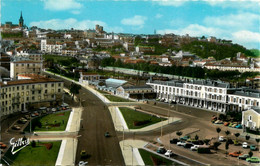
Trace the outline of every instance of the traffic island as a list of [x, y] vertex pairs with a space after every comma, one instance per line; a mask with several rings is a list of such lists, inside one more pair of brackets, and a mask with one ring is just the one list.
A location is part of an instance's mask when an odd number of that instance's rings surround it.
[[[159, 117], [151, 113], [138, 110], [138, 111], [133, 110], [132, 107], [122, 107], [127, 109], [123, 110], [123, 112], [128, 111], [126, 116], [130, 116], [125, 118], [123, 114], [119, 109], [119, 108], [114, 106], [110, 106], [109, 108], [113, 121], [115, 128], [117, 131], [130, 132], [141, 132], [150, 131], [161, 127], [167, 125], [175, 123], [181, 122], [181, 118], [172, 117], [166, 118], [168, 117]], [[139, 114], [140, 112], [142, 115], [141, 117]], [[134, 116], [130, 114], [132, 114], [133, 112]], [[141, 126], [140, 124], [139, 126], [140, 122], [141, 120]]]

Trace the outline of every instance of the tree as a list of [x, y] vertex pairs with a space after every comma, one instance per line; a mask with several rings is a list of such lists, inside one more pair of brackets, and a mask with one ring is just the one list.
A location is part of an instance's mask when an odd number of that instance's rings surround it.
[[240, 135], [240, 133], [236, 133], [234, 134], [236, 138], [236, 141], [237, 139]]
[[230, 135], [230, 131], [228, 130], [226, 131], [225, 132], [226, 136]]
[[258, 150], [259, 142], [260, 139], [259, 138], [256, 138], [255, 140], [257, 143], [257, 148]]
[[248, 154], [250, 157], [250, 159], [253, 155], [253, 152], [250, 150]]
[[36, 141], [34, 139], [31, 143], [31, 145], [33, 148], [36, 147]]
[[196, 133], [195, 138], [196, 141], [197, 139], [198, 141], [199, 137]]
[[246, 140], [249, 140], [251, 138], [249, 137], [251, 136], [247, 135], [245, 136]]
[[227, 150], [229, 149], [229, 145], [228, 140], [225, 145], [226, 153], [226, 157], [228, 153]]
[[176, 134], [177, 136], [178, 134], [179, 138], [180, 140], [180, 136], [182, 135], [182, 132], [181, 131], [177, 131]]
[[216, 130], [218, 134], [218, 139], [219, 137], [219, 133], [221, 132], [221, 128], [217, 127], [219, 128], [216, 128]]
[[70, 87], [70, 93], [72, 94], [72, 98], [74, 98], [74, 95], [79, 94], [79, 90], [81, 89], [81, 86], [77, 84], [73, 83], [72, 83]]
[[218, 150], [218, 146], [222, 145], [221, 144], [220, 142], [214, 142], [213, 144], [214, 150]]

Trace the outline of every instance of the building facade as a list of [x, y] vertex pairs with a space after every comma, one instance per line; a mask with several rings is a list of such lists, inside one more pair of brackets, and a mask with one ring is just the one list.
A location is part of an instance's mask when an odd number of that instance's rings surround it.
[[14, 61], [10, 63], [10, 77], [12, 80], [17, 79], [19, 73], [20, 74], [41, 74], [42, 68], [42, 62], [38, 62], [30, 60], [23, 60], [21, 61]]
[[252, 108], [242, 112], [242, 125], [246, 128], [250, 129], [251, 130], [256, 130], [254, 131], [258, 130], [259, 132], [260, 126], [260, 107], [252, 107]]
[[[197, 80], [192, 80], [188, 82], [178, 81], [177, 79], [172, 81], [150, 81], [146, 83], [151, 86], [152, 86], [157, 95], [157, 99], [162, 101], [172, 103], [170, 102], [175, 102], [186, 105], [196, 107], [202, 108], [206, 109], [225, 113], [227, 111], [241, 111], [249, 107], [254, 105], [259, 106], [260, 98], [251, 98], [253, 97], [246, 98], [239, 94], [235, 93], [236, 97], [240, 98], [238, 102], [231, 102], [234, 95], [232, 88], [230, 88], [230, 84], [222, 82], [215, 81]], [[248, 104], [242, 104], [243, 102]], [[258, 96], [260, 93], [258, 91]]]
[[30, 79], [20, 80], [5, 82], [0, 82], [0, 107], [1, 115], [7, 115], [23, 111], [31, 111], [36, 108], [44, 106], [48, 106], [59, 103], [63, 102], [63, 86], [64, 86], [63, 82], [55, 79], [47, 78], [40, 78], [36, 79]]

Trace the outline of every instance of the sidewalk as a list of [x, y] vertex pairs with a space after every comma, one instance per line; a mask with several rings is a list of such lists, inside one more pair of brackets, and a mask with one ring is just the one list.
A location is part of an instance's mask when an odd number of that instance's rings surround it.
[[147, 143], [147, 142], [140, 140], [124, 140], [119, 142], [120, 146], [124, 159], [125, 163], [126, 166], [131, 165], [136, 165], [143, 166], [145, 165], [140, 154], [138, 150], [138, 148], [143, 148]]
[[82, 108], [72, 108], [72, 110], [65, 131], [52, 131], [38, 132], [34, 132], [39, 136], [31, 136], [31, 139], [35, 140], [48, 141], [62, 141], [56, 162], [55, 166], [65, 166], [63, 165], [69, 166], [73, 166], [75, 162], [77, 147], [78, 140], [76, 139], [80, 136], [77, 136], [80, 126], [82, 112]]

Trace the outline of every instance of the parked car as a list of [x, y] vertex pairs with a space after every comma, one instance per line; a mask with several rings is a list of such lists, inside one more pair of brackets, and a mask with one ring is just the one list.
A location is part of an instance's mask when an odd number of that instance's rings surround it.
[[247, 142], [243, 142], [242, 145], [243, 148], [248, 148], [248, 143]]
[[233, 125], [233, 123], [229, 123], [228, 127], [232, 127]]
[[178, 141], [179, 143], [179, 139], [174, 139], [170, 140], [170, 143], [173, 144], [177, 144]]
[[177, 146], [184, 146], [186, 143], [182, 141], [178, 142], [177, 141]]
[[37, 116], [33, 113], [32, 112], [31, 117], [35, 117]]
[[190, 150], [195, 151], [197, 151], [199, 147], [199, 145], [193, 145], [190, 149]]
[[230, 127], [234, 128], [238, 125], [236, 124], [234, 124]]
[[30, 119], [30, 115], [25, 115], [24, 118], [28, 120]]
[[257, 149], [256, 145], [252, 144], [250, 146], [250, 150], [254, 151], [258, 150]]
[[191, 137], [187, 135], [185, 136], [180, 138], [180, 140], [185, 140], [185, 141]]
[[191, 143], [185, 143], [183, 147], [186, 148], [190, 148], [194, 145]]
[[159, 147], [156, 152], [161, 154], [165, 154], [166, 153], [166, 149], [163, 147]]
[[229, 153], [229, 156], [233, 157], [237, 157], [242, 154], [241, 153], [240, 151], [236, 152]]
[[104, 137], [110, 137], [110, 133], [108, 132], [107, 131], [104, 135], [106, 136]]
[[219, 142], [224, 142], [226, 140], [224, 136], [219, 136], [219, 140], [218, 138]]
[[36, 111], [34, 112], [35, 116], [39, 116], [39, 113]]
[[252, 158], [247, 158], [246, 161], [252, 163], [259, 163], [260, 162], [260, 158], [256, 157], [250, 157]]
[[15, 125], [11, 128], [15, 130], [20, 130], [20, 127], [17, 125]]
[[248, 154], [242, 154], [238, 156], [238, 160], [239, 159], [245, 160], [250, 157]]
[[223, 124], [223, 121], [219, 120], [218, 120], [213, 123], [217, 124]]
[[239, 125], [235, 126], [235, 128], [240, 129], [242, 129], [242, 125], [241, 124], [237, 124]]
[[165, 154], [164, 155], [168, 157], [171, 157], [173, 155], [172, 150], [167, 150]]
[[224, 122], [224, 126], [228, 126], [230, 123], [228, 122]]
[[4, 149], [8, 146], [2, 142], [0, 142], [0, 148], [2, 149]]
[[58, 110], [56, 108], [52, 108], [51, 110], [52, 112], [56, 112]]

